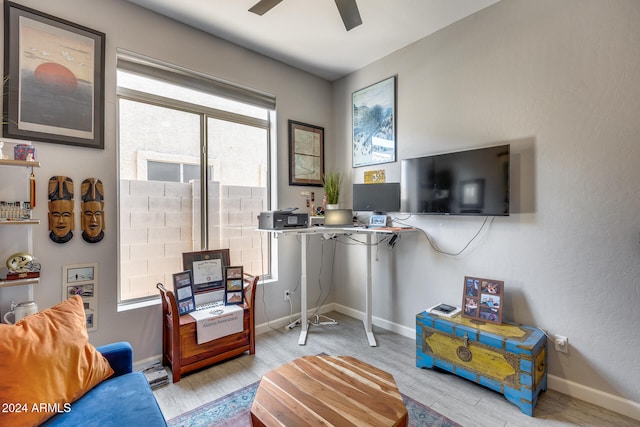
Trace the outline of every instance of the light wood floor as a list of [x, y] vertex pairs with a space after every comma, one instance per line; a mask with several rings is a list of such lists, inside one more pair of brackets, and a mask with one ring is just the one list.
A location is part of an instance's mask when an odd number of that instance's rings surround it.
[[444, 372], [417, 368], [415, 364], [415, 340], [375, 327], [374, 332], [379, 346], [369, 347], [362, 322], [333, 311], [329, 315], [340, 323], [334, 326], [311, 326], [306, 345], [301, 347], [297, 344], [300, 327], [289, 331], [279, 329], [257, 336], [256, 354], [252, 356], [246, 354], [231, 360], [183, 377], [178, 383], [168, 385], [154, 391], [165, 418], [169, 419], [259, 380], [263, 374], [295, 358], [305, 355], [316, 355], [323, 352], [329, 355], [349, 355], [391, 373], [402, 393], [428, 406], [464, 426], [516, 426], [520, 427], [537, 426], [585, 426], [610, 427], [640, 426], [639, 422], [585, 402], [571, 398], [549, 389], [541, 394], [533, 417], [522, 414], [518, 407], [508, 402], [502, 395], [471, 382]]

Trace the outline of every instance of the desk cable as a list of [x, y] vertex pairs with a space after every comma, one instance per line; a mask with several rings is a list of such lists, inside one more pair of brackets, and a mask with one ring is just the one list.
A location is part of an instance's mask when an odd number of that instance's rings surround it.
[[[318, 275], [318, 282], [320, 290], [320, 294], [316, 302], [316, 309], [311, 318], [315, 319], [310, 323], [313, 325], [337, 325], [338, 323], [336, 320], [324, 315], [318, 313], [321, 306], [323, 306], [333, 289], [333, 282], [334, 284], [333, 276], [336, 248], [335, 243], [334, 246], [333, 257], [331, 265], [331, 277], [329, 289], [321, 303], [320, 300], [323, 292], [322, 287], [322, 273], [324, 265], [324, 250], [325, 240], [324, 237], [321, 241], [321, 250], [320, 269]], [[321, 318], [327, 319], [321, 322]]]
[[448, 252], [443, 250], [439, 248], [431, 238], [427, 232], [421, 228], [417, 227], [413, 225], [401, 222], [409, 218], [404, 219], [401, 221], [394, 217], [392, 220], [397, 223], [404, 226], [410, 226], [415, 228], [423, 233], [431, 247], [437, 252], [442, 254], [455, 257], [460, 255], [468, 249], [471, 243], [475, 241], [489, 221], [489, 226], [494, 222], [495, 217], [486, 216], [483, 222], [475, 234], [459, 251], [455, 252]]

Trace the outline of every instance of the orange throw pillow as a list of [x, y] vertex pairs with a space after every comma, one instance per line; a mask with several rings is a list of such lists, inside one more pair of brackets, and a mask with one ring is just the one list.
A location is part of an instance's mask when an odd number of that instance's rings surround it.
[[[0, 324], [0, 409], [0, 426], [30, 426], [39, 424], [59, 412], [68, 412], [72, 409], [70, 404], [81, 397], [92, 388], [112, 375], [113, 371], [107, 360], [88, 341], [84, 308], [81, 297], [75, 296], [51, 308], [26, 317], [14, 325]], [[97, 408], [101, 404], [96, 402]]]

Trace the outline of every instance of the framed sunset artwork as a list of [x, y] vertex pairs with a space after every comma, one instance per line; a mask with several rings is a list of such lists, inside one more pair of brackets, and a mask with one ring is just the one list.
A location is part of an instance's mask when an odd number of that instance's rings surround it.
[[104, 148], [104, 72], [105, 34], [11, 2], [5, 2], [4, 16], [5, 22], [5, 87], [3, 99], [5, 116], [3, 132], [5, 137], [97, 148]]

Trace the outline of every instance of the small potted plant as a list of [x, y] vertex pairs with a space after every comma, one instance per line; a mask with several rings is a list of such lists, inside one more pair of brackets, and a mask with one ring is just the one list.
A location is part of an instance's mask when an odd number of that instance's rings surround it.
[[337, 209], [339, 201], [341, 188], [342, 177], [341, 173], [337, 172], [330, 172], [323, 175], [323, 183], [326, 199], [327, 209]]

